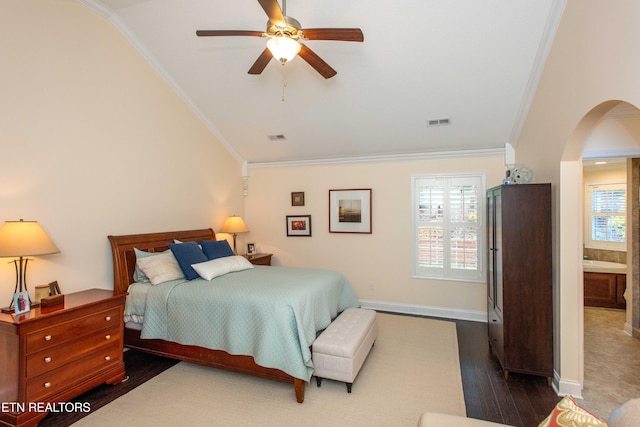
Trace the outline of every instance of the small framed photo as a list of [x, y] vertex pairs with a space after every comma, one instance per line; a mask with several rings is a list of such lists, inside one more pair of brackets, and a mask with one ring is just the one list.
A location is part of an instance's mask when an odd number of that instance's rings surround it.
[[247, 255], [255, 255], [257, 252], [255, 243], [247, 243]]
[[311, 215], [303, 215], [299, 216], [286, 216], [287, 236], [304, 236], [309, 237], [312, 235], [311, 222]]
[[49, 288], [49, 292], [50, 296], [60, 295], [61, 293], [61, 291], [57, 281], [54, 281], [48, 284]]
[[14, 306], [15, 314], [19, 314], [24, 313], [30, 311], [30, 301], [29, 296], [27, 291], [23, 291], [14, 294]]
[[329, 232], [334, 233], [359, 233], [372, 234], [372, 189], [345, 189], [343, 190], [329, 190]]
[[291, 195], [291, 205], [294, 206], [305, 206], [304, 192], [292, 192]]

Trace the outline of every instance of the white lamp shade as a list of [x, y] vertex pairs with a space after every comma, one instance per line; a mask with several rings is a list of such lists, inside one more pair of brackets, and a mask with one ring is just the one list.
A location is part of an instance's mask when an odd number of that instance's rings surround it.
[[42, 228], [37, 221], [21, 221], [6, 221], [0, 228], [0, 257], [15, 257], [45, 255], [61, 252], [51, 240]]
[[235, 216], [229, 216], [225, 221], [219, 232], [224, 233], [231, 233], [229, 234], [248, 232], [249, 230], [242, 218], [234, 215]]
[[271, 37], [267, 43], [268, 48], [276, 59], [283, 63], [290, 61], [298, 54], [301, 49], [300, 45], [297, 41], [292, 39], [288, 37], [280, 36]]

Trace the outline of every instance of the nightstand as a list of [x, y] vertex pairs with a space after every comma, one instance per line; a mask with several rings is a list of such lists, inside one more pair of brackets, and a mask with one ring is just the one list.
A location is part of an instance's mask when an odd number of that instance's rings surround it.
[[270, 266], [271, 262], [272, 254], [264, 253], [259, 253], [255, 254], [249, 255], [244, 255], [252, 264], [257, 265], [261, 265]]
[[0, 314], [0, 358], [4, 364], [0, 377], [0, 402], [14, 402], [11, 410], [0, 412], [0, 425], [35, 425], [47, 415], [46, 404], [67, 401], [103, 383], [116, 384], [125, 378], [123, 355], [123, 315], [125, 295], [114, 296], [111, 290], [92, 289], [65, 295], [64, 303], [56, 307], [36, 307], [20, 315]]

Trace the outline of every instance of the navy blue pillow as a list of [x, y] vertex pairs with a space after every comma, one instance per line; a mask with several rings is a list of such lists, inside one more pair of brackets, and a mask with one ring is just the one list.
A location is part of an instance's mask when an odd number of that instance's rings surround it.
[[234, 255], [233, 251], [230, 246], [227, 240], [216, 241], [210, 240], [201, 240], [200, 244], [204, 253], [209, 260], [230, 256]]
[[207, 257], [198, 245], [194, 242], [184, 242], [186, 243], [173, 244], [169, 244], [169, 247], [175, 257], [187, 280], [192, 280], [199, 277], [198, 273], [190, 265], [208, 261]]

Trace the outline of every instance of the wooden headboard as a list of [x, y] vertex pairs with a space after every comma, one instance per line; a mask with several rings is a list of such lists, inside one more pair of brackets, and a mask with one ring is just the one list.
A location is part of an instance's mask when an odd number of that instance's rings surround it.
[[126, 293], [130, 284], [133, 283], [133, 276], [135, 269], [136, 258], [134, 248], [148, 252], [161, 252], [168, 249], [168, 245], [176, 240], [184, 242], [206, 240], [215, 240], [215, 234], [213, 229], [204, 229], [141, 234], [115, 236], [109, 235], [108, 237], [111, 244], [114, 273], [114, 295], [122, 294]]

